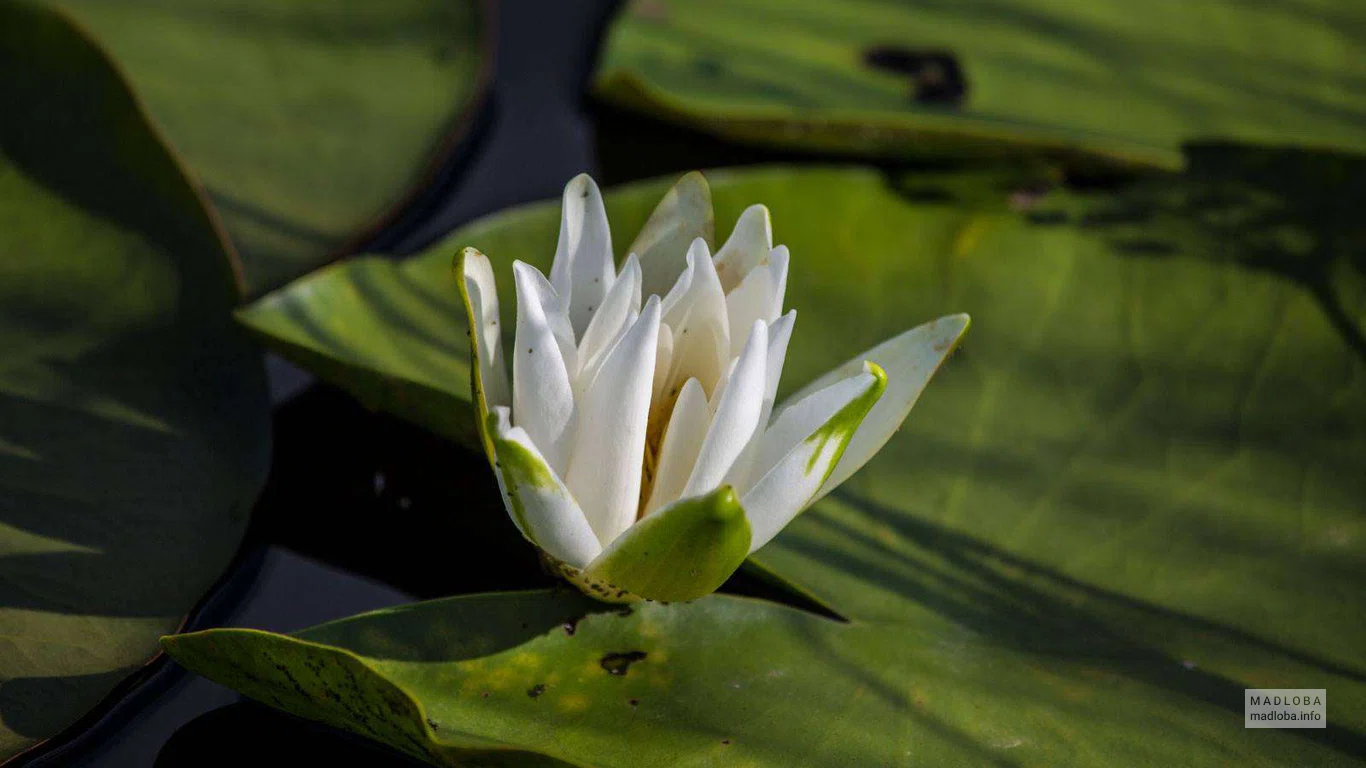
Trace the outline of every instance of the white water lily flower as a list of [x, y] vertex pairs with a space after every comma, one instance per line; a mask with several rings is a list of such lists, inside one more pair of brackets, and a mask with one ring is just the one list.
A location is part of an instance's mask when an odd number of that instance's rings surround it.
[[768, 210], [758, 204], [744, 210], [727, 242], [713, 255], [707, 244], [712, 222], [709, 188], [698, 172], [682, 178], [660, 203], [618, 268], [614, 260], [607, 218], [599, 189], [585, 174], [565, 186], [558, 246], [549, 277], [521, 261], [513, 264], [517, 306], [514, 345], [503, 350], [497, 290], [490, 261], [475, 249], [465, 248], [456, 263], [471, 329], [475, 398], [481, 435], [513, 522], [551, 566], [590, 596], [613, 600], [691, 600], [716, 590], [752, 552], [770, 542], [794, 517], [860, 468], [885, 444], [969, 325], [967, 315], [949, 315], [906, 332], [839, 366], [775, 408], [774, 399], [797, 313], [782, 313], [790, 258], [785, 246], [773, 247]]

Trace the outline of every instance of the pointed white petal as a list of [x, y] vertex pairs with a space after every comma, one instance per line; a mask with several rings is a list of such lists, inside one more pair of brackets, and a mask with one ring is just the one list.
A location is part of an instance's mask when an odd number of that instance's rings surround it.
[[762, 438], [759, 461], [767, 468], [741, 499], [751, 526], [751, 553], [767, 543], [813, 500], [861, 424], [868, 423], [867, 417], [887, 385], [882, 370], [870, 364], [866, 370], [812, 394], [784, 410]]
[[585, 185], [584, 179], [588, 179], [587, 174], [582, 174], [568, 181], [562, 193], [561, 220], [558, 235], [557, 246], [549, 274], [549, 279], [558, 292], [566, 297], [570, 294], [572, 286], [571, 270], [573, 257], [583, 233], [584, 221], [584, 202], [581, 190]]
[[500, 406], [493, 410], [487, 425], [495, 447], [496, 474], [507, 510], [523, 536], [553, 557], [577, 568], [583, 568], [601, 552], [601, 546], [582, 512], [552, 467], [548, 464], [526, 432], [521, 428], [511, 426], [508, 408]]
[[727, 364], [723, 372], [718, 379], [714, 389], [711, 395], [708, 399], [708, 406], [711, 413], [715, 413], [724, 395], [738, 361], [738, 357], [730, 360]]
[[640, 268], [637, 260], [633, 255], [628, 257], [621, 272], [604, 298], [601, 306], [594, 312], [578, 346], [580, 363], [586, 367], [606, 353], [611, 343], [617, 339], [627, 324], [632, 313], [638, 313], [640, 308]]
[[970, 319], [966, 313], [942, 317], [905, 332], [855, 357], [824, 375], [792, 397], [794, 402], [803, 394], [857, 371], [865, 360], [876, 363], [887, 372], [887, 390], [853, 438], [840, 461], [813, 501], [817, 500], [852, 475], [881, 449], [900, 426], [934, 374], [952, 352], [968, 328]]
[[764, 321], [773, 291], [771, 272], [766, 265], [761, 265], [749, 273], [741, 284], [725, 296], [730, 339], [739, 339], [756, 321]]
[[756, 319], [769, 323], [779, 318], [785, 292], [788, 264], [787, 248], [781, 246], [774, 249], [768, 257], [748, 274], [737, 287], [726, 295], [730, 337], [734, 339], [742, 336]]
[[538, 269], [520, 261], [514, 261], [514, 277], [517, 282], [519, 306], [523, 296], [534, 297], [539, 302], [542, 313], [555, 338], [567, 368], [571, 373], [577, 370], [577, 347], [573, 330], [568, 317], [569, 304], [566, 298], [558, 293], [551, 283]]
[[733, 486], [742, 496], [758, 478], [755, 472], [759, 446], [762, 442], [761, 436], [769, 425], [787, 349], [795, 323], [796, 311], [792, 310], [768, 325], [768, 345], [766, 361], [765, 388], [756, 437], [751, 440], [728, 474], [724, 482]]
[[677, 280], [685, 266], [685, 255], [691, 242], [698, 237], [710, 242], [713, 234], [713, 217], [709, 187], [701, 173], [692, 172], [681, 177], [663, 197], [627, 251], [639, 254], [643, 273], [644, 296], [663, 295]]
[[661, 323], [659, 330], [659, 335], [653, 379], [651, 401], [652, 405], [661, 401], [672, 359], [673, 349], [673, 336], [671, 330], [668, 326]]
[[606, 545], [635, 521], [639, 502], [642, 464], [660, 320], [660, 305], [658, 297], [651, 297], [637, 320], [607, 357], [583, 399], [573, 461], [567, 475], [567, 485], [583, 509], [600, 542]]
[[764, 406], [761, 413], [761, 427], [767, 427], [773, 410], [788, 347], [792, 334], [796, 316], [796, 310], [792, 310], [769, 324], [766, 381], [764, 399]]
[[[671, 328], [674, 343], [668, 387], [679, 386], [689, 378], [697, 378], [706, 392], [711, 393], [730, 358], [730, 340], [725, 298], [704, 241], [696, 239], [687, 254], [688, 266], [679, 282], [666, 298], [667, 311], [663, 319]], [[687, 286], [680, 292], [679, 287], [685, 281]]]
[[473, 350], [478, 362], [478, 387], [482, 393], [484, 402], [478, 404], [481, 420], [493, 406], [511, 406], [511, 397], [501, 335], [500, 309], [494, 274], [489, 259], [475, 249], [469, 248], [462, 253], [461, 267], [463, 282], [462, 286], [467, 300]]
[[716, 268], [725, 291], [729, 292], [739, 285], [754, 267], [767, 257], [772, 247], [772, 234], [769, 210], [764, 205], [751, 205], [741, 214], [730, 236], [715, 256]]
[[575, 402], [581, 402], [583, 395], [590, 387], [602, 369], [603, 365], [610, 355], [636, 322], [639, 316], [637, 312], [633, 311], [628, 314], [625, 322], [619, 329], [615, 337], [605, 345], [604, 349], [593, 357], [583, 363], [579, 373], [575, 380]]
[[685, 252], [685, 266], [667, 292], [663, 296], [661, 305], [663, 322], [669, 325], [671, 317], [676, 322], [680, 322], [686, 312], [686, 305], [685, 300], [689, 295], [696, 270], [692, 260], [692, 248]]
[[756, 481], [765, 475], [795, 447], [804, 440], [866, 387], [867, 381], [859, 378], [867, 372], [859, 372], [834, 382], [823, 388], [799, 397], [795, 396], [783, 405], [761, 437], [753, 476]]
[[780, 316], [784, 305], [790, 258], [786, 245], [780, 245], [771, 251], [769, 257], [769, 263], [773, 276], [773, 293], [770, 299], [770, 306], [766, 319], [771, 321]]
[[701, 494], [718, 487], [757, 430], [766, 379], [767, 327], [762, 321], [755, 321], [716, 409], [705, 439], [699, 451], [697, 461], [682, 495], [686, 497]]
[[575, 412], [572, 383], [559, 343], [544, 312], [540, 291], [548, 287], [535, 269], [520, 262], [514, 262], [514, 270], [518, 299], [518, 312], [513, 363], [513, 418], [516, 425], [524, 429], [553, 468], [563, 472], [572, 442]]
[[600, 306], [615, 277], [609, 226], [601, 195], [595, 182], [586, 174], [579, 174], [567, 184], [563, 194], [560, 234], [550, 280], [558, 293], [569, 300], [569, 317], [576, 339], [583, 334], [595, 309]]
[[691, 475], [711, 421], [711, 416], [702, 387], [696, 379], [689, 379], [681, 389], [662, 442], [656, 466], [651, 496], [645, 507], [646, 515], [680, 498]]

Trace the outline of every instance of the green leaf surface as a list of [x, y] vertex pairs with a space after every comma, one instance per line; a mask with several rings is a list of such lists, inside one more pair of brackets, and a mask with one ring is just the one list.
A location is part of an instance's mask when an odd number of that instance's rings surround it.
[[66, 728], [157, 653], [157, 637], [176, 628], [233, 557], [267, 466], [269, 407], [259, 356], [232, 322], [231, 309], [239, 299], [231, 258], [198, 192], [154, 132], [103, 53], [60, 15], [26, 2], [0, 2], [0, 260], [0, 533], [0, 761]]
[[50, 0], [69, 10], [108, 46], [176, 150], [205, 185], [245, 263], [250, 292], [256, 295], [305, 273], [340, 252], [356, 247], [370, 230], [392, 217], [464, 134], [484, 89], [491, 43], [485, 34], [485, 14], [478, 0], [395, 0], [374, 4], [339, 3], [320, 0]]
[[602, 582], [653, 600], [670, 601], [694, 600], [717, 590], [747, 558], [751, 541], [751, 530], [733, 487], [723, 486], [710, 494], [678, 501], [643, 518], [612, 542], [584, 572], [589, 582]]
[[[1288, 731], [1245, 731], [1217, 702], [1158, 687], [1116, 672], [1114, 660], [1075, 654], [1068, 638], [1056, 638], [1034, 651], [1005, 647], [947, 622], [911, 625], [833, 622], [785, 607], [742, 598], [713, 596], [688, 604], [646, 604], [615, 612], [569, 592], [532, 592], [449, 598], [367, 614], [287, 636], [251, 630], [219, 629], [167, 638], [164, 647], [181, 664], [277, 708], [368, 736], [435, 764], [626, 766], [721, 765], [1219, 765], [1334, 764], [1342, 762], [1330, 749]], [[1132, 660], [1130, 669], [1165, 674], [1163, 659]]]
[[[657, 635], [650, 622], [667, 622], [678, 638], [667, 712], [628, 721], [677, 749], [677, 732], [765, 745], [735, 761], [787, 765], [814, 753], [830, 764], [1181, 765], [1341, 764], [1366, 758], [1366, 632], [1355, 618], [1366, 597], [1366, 478], [1359, 465], [1366, 434], [1366, 231], [1356, 207], [1366, 193], [1366, 158], [1334, 153], [1204, 144], [1191, 150], [1187, 172], [1095, 194], [1060, 191], [1024, 202], [960, 197], [957, 176], [922, 173], [893, 182], [867, 169], [778, 167], [708, 174], [721, 236], [749, 203], [764, 202], [773, 212], [775, 239], [793, 252], [787, 303], [799, 312], [780, 397], [870, 346], [926, 319], [959, 310], [973, 313], [975, 329], [883, 452], [757, 554], [764, 571], [794, 583], [854, 622], [841, 625], [725, 597], [640, 612], [640, 642]], [[490, 254], [507, 297], [513, 258], [544, 265], [554, 251], [557, 205], [519, 208], [472, 224], [429, 253], [398, 265], [369, 260], [340, 267], [269, 297], [243, 315], [258, 332], [330, 362], [330, 375], [345, 386], [354, 374], [425, 385], [436, 393], [426, 410], [469, 410], [467, 372], [441, 379], [420, 363], [440, 359], [453, 372], [467, 361], [463, 315], [448, 263], [459, 244]], [[589, 764], [630, 764], [605, 745], [577, 751], [581, 733], [621, 732], [596, 715], [534, 725], [519, 707], [466, 701], [451, 691], [423, 699], [429, 711], [460, 713], [438, 724]], [[1246, 731], [1241, 721], [1245, 687], [1328, 688], [1327, 730]], [[605, 195], [615, 243], [629, 242], [670, 180], [633, 184]], [[777, 659], [798, 659], [780, 691], [730, 704], [718, 689]], [[568, 676], [579, 662], [536, 646], [548, 665]], [[389, 394], [371, 401], [415, 418], [422, 411]], [[573, 677], [564, 695], [583, 693], [598, 713], [597, 690]], [[681, 753], [698, 764], [716, 760], [698, 740]], [[513, 654], [487, 661], [498, 674], [518, 675]], [[835, 735], [813, 746], [811, 733]]]
[[[1173, 0], [1146, 3], [1138, 13], [1129, 1], [1063, 2], [1020, 0], [956, 3], [939, 0], [738, 0], [634, 0], [616, 17], [608, 34], [595, 81], [596, 92], [607, 101], [730, 139], [806, 149], [899, 157], [947, 154], [1033, 153], [1095, 163], [1177, 168], [1186, 141], [1225, 138], [1366, 150], [1366, 69], [1366, 7], [1354, 0], [1313, 0], [1272, 4], [1247, 0], [1192, 3]], [[920, 69], [913, 56], [951, 54], [967, 83], [961, 103], [937, 103], [915, 96], [918, 84], [941, 82], [952, 74], [943, 61]], [[866, 57], [876, 51], [901, 69], [871, 66]]]

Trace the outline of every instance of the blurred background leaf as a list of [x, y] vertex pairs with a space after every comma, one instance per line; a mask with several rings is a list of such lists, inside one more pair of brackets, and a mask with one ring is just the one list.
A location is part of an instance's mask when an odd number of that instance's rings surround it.
[[[1359, 458], [1366, 435], [1366, 347], [1361, 340], [1366, 318], [1366, 229], [1353, 207], [1366, 191], [1366, 159], [1348, 154], [1207, 143], [1190, 148], [1186, 171], [1108, 190], [1020, 190], [1009, 173], [994, 188], [983, 169], [887, 175], [869, 169], [776, 167], [709, 173], [721, 237], [746, 205], [763, 200], [773, 211], [776, 241], [789, 245], [796, 259], [787, 295], [799, 318], [782, 389], [787, 392], [882, 338], [940, 314], [965, 309], [975, 316], [970, 336], [884, 453], [760, 552], [757, 560], [869, 629], [809, 635], [799, 643], [822, 643], [823, 662], [801, 664], [817, 682], [869, 675], [860, 697], [886, 689], [911, 714], [904, 730], [869, 748], [888, 761], [917, 746], [939, 762], [1082, 764], [1225, 764], [1231, 753], [1252, 764], [1304, 760], [1320, 765], [1366, 758], [1366, 645], [1354, 611], [1366, 596]], [[427, 253], [399, 264], [368, 258], [340, 265], [265, 298], [242, 312], [243, 321], [279, 350], [380, 407], [459, 437], [468, 431], [467, 341], [449, 263], [457, 247], [473, 244], [492, 257], [506, 299], [514, 257], [544, 267], [554, 251], [559, 205], [545, 202], [473, 222]], [[1330, 729], [1253, 735], [1242, 727], [1242, 689], [1252, 687], [1330, 687]], [[614, 242], [623, 249], [672, 178], [627, 185], [606, 195]], [[496, 737], [539, 744], [505, 712]], [[682, 715], [703, 734], [714, 696]], [[762, 641], [784, 649], [797, 642], [775, 627]], [[446, 725], [467, 730], [477, 715], [467, 712]]]
[[632, 0], [615, 19], [601, 54], [594, 90], [616, 104], [728, 138], [776, 146], [882, 156], [1035, 154], [1087, 165], [1179, 167], [1183, 142], [1214, 139], [1294, 143], [1363, 151], [1366, 139], [1366, 7], [1354, 0], [1219, 0], [1197, 3], [1163, 0], [1138, 7], [1124, 0], [1067, 3], [1042, 0], [994, 0], [969, 4], [936, 0], [739, 0]]
[[199, 192], [147, 122], [147, 118], [103, 53], [59, 13], [26, 2], [0, 2], [0, 187], [0, 514], [0, 758], [8, 757], [66, 728], [157, 653], [156, 637], [176, 628], [233, 557], [264, 476], [269, 452], [269, 409], [259, 354], [232, 323], [231, 309], [239, 299], [236, 264]]
[[487, 32], [488, 14], [478, 0], [397, 0], [374, 5], [307, 0], [277, 3], [266, 0], [51, 0], [74, 13], [112, 53], [172, 145], [204, 184], [244, 262], [250, 294], [265, 292], [373, 239], [379, 228], [394, 221], [433, 178], [436, 168], [468, 133], [487, 84], [492, 42]]

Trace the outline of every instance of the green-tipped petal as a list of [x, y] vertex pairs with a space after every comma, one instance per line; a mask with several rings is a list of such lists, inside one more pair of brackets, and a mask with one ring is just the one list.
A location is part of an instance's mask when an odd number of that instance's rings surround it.
[[969, 327], [970, 319], [966, 313], [941, 317], [916, 327], [878, 345], [825, 374], [788, 400], [794, 403], [804, 395], [850, 375], [861, 368], [864, 361], [874, 362], [885, 370], [888, 382], [886, 391], [852, 439], [836, 467], [811, 502], [818, 500], [851, 476], [874, 456], [900, 427], [929, 381], [958, 345]]
[[600, 554], [602, 549], [584, 514], [561, 480], [521, 427], [511, 427], [507, 407], [498, 406], [486, 418], [485, 429], [493, 448], [495, 473], [509, 513], [522, 535], [543, 552], [558, 561], [574, 568], [582, 568]]
[[709, 243], [713, 241], [714, 222], [709, 185], [702, 173], [694, 171], [682, 176], [663, 197], [627, 251], [639, 256], [643, 279], [643, 295], [665, 295], [685, 268], [685, 255], [693, 241], [700, 237]]
[[611, 543], [583, 573], [592, 595], [618, 600], [627, 595], [661, 601], [692, 600], [712, 593], [724, 583], [744, 561], [750, 550], [751, 533], [745, 512], [731, 486], [724, 486], [705, 495], [678, 501], [645, 517]]
[[511, 395], [501, 339], [501, 328], [495, 278], [489, 259], [476, 249], [466, 247], [457, 254], [454, 267], [461, 296], [466, 310], [470, 341], [473, 399], [477, 412], [477, 427], [489, 461], [494, 462], [494, 448], [486, 423], [492, 406], [511, 406]]
[[798, 400], [779, 414], [762, 437], [756, 474], [757, 480], [744, 494], [743, 501], [752, 529], [751, 552], [764, 546], [815, 499], [860, 428], [888, 388], [887, 376], [875, 363], [864, 363], [862, 372], [841, 380]]

